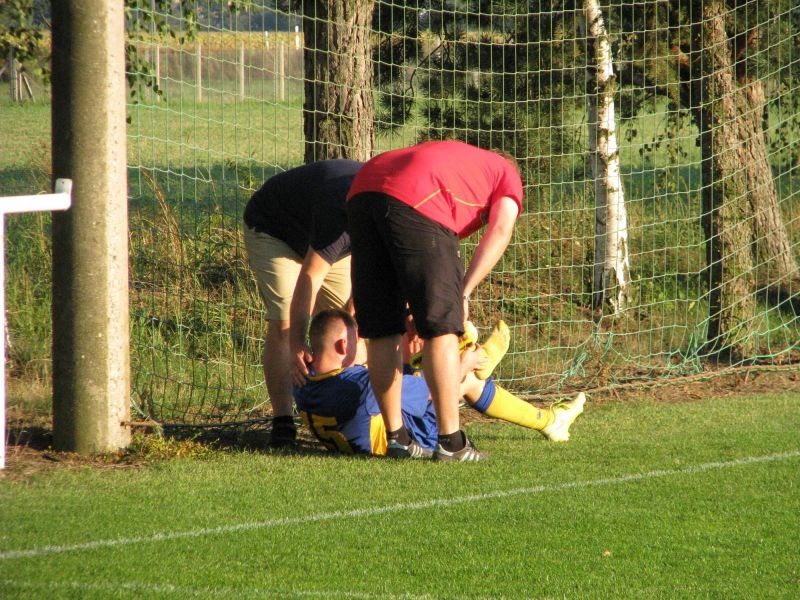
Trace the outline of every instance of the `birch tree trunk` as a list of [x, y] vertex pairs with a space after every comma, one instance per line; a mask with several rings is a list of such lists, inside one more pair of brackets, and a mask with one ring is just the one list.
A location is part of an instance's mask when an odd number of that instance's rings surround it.
[[602, 14], [597, 0], [584, 0], [584, 15], [587, 23], [588, 55], [587, 73], [588, 131], [596, 207], [595, 254], [592, 301], [594, 309], [604, 312], [607, 306], [615, 316], [624, 310], [629, 300], [629, 281], [630, 261], [628, 243], [627, 216], [620, 170], [619, 154], [616, 137], [614, 94], [616, 87], [616, 78], [613, 72], [611, 48], [605, 28]]

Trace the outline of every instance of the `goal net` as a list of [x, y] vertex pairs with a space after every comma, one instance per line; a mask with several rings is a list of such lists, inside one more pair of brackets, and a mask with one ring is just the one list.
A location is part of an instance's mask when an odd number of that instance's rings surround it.
[[[304, 35], [304, 31], [337, 32], [341, 16], [325, 2], [283, 2], [206, 0], [189, 9], [159, 1], [130, 15], [129, 32], [135, 53], [129, 133], [130, 156], [133, 398], [138, 413], [161, 421], [194, 423], [254, 419], [270, 412], [260, 359], [266, 322], [241, 241], [242, 210], [250, 195], [271, 175], [304, 163], [309, 140], [303, 126], [306, 73], [344, 67], [362, 61], [372, 72], [371, 154], [431, 139], [455, 139], [508, 152], [517, 159], [525, 186], [525, 203], [510, 247], [487, 280], [473, 293], [472, 317], [483, 335], [501, 318], [512, 328], [511, 348], [495, 374], [508, 387], [531, 398], [633, 383], [653, 383], [745, 366], [778, 368], [800, 359], [798, 260], [800, 256], [800, 11], [792, 1], [747, 1], [732, 9], [723, 1], [554, 2], [466, 0], [354, 1], [350, 9], [370, 12], [369, 49], [363, 56], [344, 56], [333, 35]], [[347, 87], [345, 72], [329, 74], [323, 85]], [[467, 259], [478, 239], [463, 242]]]

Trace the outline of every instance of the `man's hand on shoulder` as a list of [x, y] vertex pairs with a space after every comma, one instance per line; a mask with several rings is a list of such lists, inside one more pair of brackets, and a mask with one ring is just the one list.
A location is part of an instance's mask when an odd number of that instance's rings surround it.
[[310, 349], [306, 344], [299, 347], [291, 349], [291, 361], [290, 368], [293, 384], [299, 387], [303, 387], [306, 383], [309, 372], [308, 367], [312, 360], [312, 355]]

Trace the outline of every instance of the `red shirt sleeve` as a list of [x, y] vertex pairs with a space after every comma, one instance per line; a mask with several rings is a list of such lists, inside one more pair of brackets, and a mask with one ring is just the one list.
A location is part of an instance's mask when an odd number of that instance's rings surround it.
[[501, 169], [495, 189], [490, 200], [490, 204], [492, 204], [501, 197], [509, 197], [517, 203], [520, 214], [522, 211], [523, 189], [521, 179], [515, 167], [507, 160], [503, 159], [499, 167]]

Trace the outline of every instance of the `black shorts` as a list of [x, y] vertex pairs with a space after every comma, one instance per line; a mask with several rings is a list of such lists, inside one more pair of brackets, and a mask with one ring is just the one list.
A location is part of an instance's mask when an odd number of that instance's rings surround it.
[[353, 295], [360, 335], [366, 338], [377, 338], [404, 333], [405, 303], [409, 304], [419, 334], [423, 339], [450, 333], [463, 334], [463, 289], [464, 265], [459, 250], [459, 240], [456, 234], [393, 197], [380, 193], [361, 193], [347, 203], [347, 209], [352, 249], [351, 271]]

